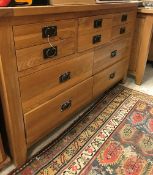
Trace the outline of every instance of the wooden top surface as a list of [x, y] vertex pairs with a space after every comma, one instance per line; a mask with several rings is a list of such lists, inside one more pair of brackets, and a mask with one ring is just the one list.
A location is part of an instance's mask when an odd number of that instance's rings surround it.
[[1, 7], [0, 10], [0, 17], [13, 16], [15, 17], [20, 16], [40, 15], [47, 14], [55, 14], [59, 13], [74, 12], [92, 11], [95, 10], [103, 10], [119, 8], [124, 8], [133, 7], [137, 6], [137, 3], [105, 3], [101, 4], [87, 4], [71, 5], [67, 5], [45, 6], [34, 6], [16, 7]]
[[147, 14], [153, 14], [153, 8], [148, 8], [140, 7], [142, 8], [138, 8], [138, 12], [140, 13]]

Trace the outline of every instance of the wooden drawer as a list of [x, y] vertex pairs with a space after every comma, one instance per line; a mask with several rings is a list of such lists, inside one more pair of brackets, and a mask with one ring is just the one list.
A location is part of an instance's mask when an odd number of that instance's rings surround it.
[[125, 69], [125, 65], [129, 64], [128, 63], [128, 62], [125, 58], [125, 60], [119, 62], [105, 70], [99, 73], [94, 76], [93, 95], [95, 97], [102, 93], [123, 78], [125, 74], [128, 71]]
[[114, 14], [113, 17], [113, 24], [112, 22], [113, 26], [115, 26], [120, 25], [134, 21], [136, 16], [136, 12], [134, 11], [129, 11], [131, 12], [126, 12]]
[[21, 49], [16, 51], [17, 61], [18, 72], [19, 71], [20, 71], [37, 66], [41, 64], [46, 63], [50, 61], [55, 61], [55, 59], [63, 57], [75, 53], [75, 42], [73, 38], [70, 38], [66, 39], [53, 42], [53, 45], [57, 47], [57, 54], [53, 55], [53, 57], [48, 58], [44, 58], [43, 50], [47, 48], [50, 48], [50, 46], [48, 43], [46, 44], [39, 45], [27, 48]]
[[114, 26], [112, 29], [112, 34], [111, 38], [114, 39], [118, 38], [119, 37], [125, 37], [126, 34], [131, 34], [133, 32], [134, 24], [132, 21], [131, 23], [129, 23], [119, 26]]
[[47, 38], [43, 38], [42, 35], [42, 30], [43, 28], [48, 26], [52, 26], [56, 27], [57, 31], [57, 35], [51, 37], [51, 41], [62, 40], [68, 38], [74, 38], [76, 35], [76, 22], [73, 18], [72, 20], [66, 20], [54, 21], [39, 23], [31, 24], [16, 26], [13, 27], [14, 36], [15, 44], [16, 49], [19, 49], [33, 46], [43, 44], [48, 42]]
[[80, 108], [83, 108], [85, 104], [86, 104], [91, 101], [92, 97], [92, 93], [93, 79], [91, 78], [87, 80], [70, 89], [51, 100], [44, 104], [40, 107], [25, 115], [25, 124], [27, 140], [28, 145], [30, 145], [41, 137], [43, 136], [57, 127], [66, 120], [75, 112]]
[[[83, 51], [94, 47], [105, 43], [109, 41], [110, 40], [112, 24], [112, 15], [101, 15], [99, 16], [98, 16], [82, 18], [79, 19], [78, 39], [78, 52]], [[99, 40], [96, 41], [96, 37], [100, 37]]]
[[118, 40], [114, 42], [112, 42], [111, 46], [110, 44], [106, 46], [99, 48], [95, 50], [94, 63], [93, 73], [95, 74], [118, 61], [122, 59], [124, 59], [128, 57], [129, 55], [129, 47], [130, 41], [129, 43], [129, 38], [125, 38], [125, 39]]
[[47, 100], [49, 100], [65, 90], [84, 80], [92, 75], [93, 63], [93, 52], [89, 52], [89, 53], [83, 55], [79, 57], [77, 57], [69, 61], [64, 62], [55, 66], [46, 68], [46, 69], [36, 72], [25, 77], [19, 78], [21, 94], [23, 106], [23, 109], [24, 113], [25, 113], [43, 103]]

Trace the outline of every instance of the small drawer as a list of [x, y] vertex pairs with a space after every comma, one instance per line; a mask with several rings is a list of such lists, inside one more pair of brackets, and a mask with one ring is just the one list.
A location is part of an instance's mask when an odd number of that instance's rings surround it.
[[78, 51], [80, 52], [93, 48], [106, 43], [110, 41], [111, 39], [111, 28], [108, 28], [110, 29], [97, 33], [87, 33], [81, 36], [79, 36], [78, 41], [79, 39], [78, 44]]
[[61, 40], [68, 38], [74, 38], [76, 34], [76, 21], [72, 19], [73, 20], [65, 20], [55, 21], [40, 23], [31, 24], [16, 26], [13, 27], [14, 36], [15, 44], [16, 49], [26, 48], [29, 47], [46, 43], [48, 42], [48, 39], [45, 37], [49, 35], [52, 42], [54, 41]]
[[89, 17], [79, 18], [79, 32], [80, 36], [82, 33], [82, 35], [87, 33], [90, 32], [101, 31], [106, 29], [110, 27], [111, 25], [112, 27], [112, 15], [97, 15], [99, 16], [95, 16]]
[[112, 44], [107, 46], [102, 47], [95, 50], [94, 63], [93, 73], [95, 74], [111, 65], [120, 60], [123, 59], [127, 58], [129, 55], [129, 47], [130, 41], [129, 43], [129, 38], [124, 38], [126, 39], [122, 39], [112, 42]]
[[129, 24], [125, 24], [120, 26], [114, 26], [112, 29], [112, 34], [111, 38], [114, 39], [115, 39], [119, 37], [123, 37], [127, 34], [131, 34], [134, 30], [134, 23], [127, 23]]
[[84, 80], [92, 75], [93, 63], [93, 52], [91, 52], [78, 57], [76, 57], [73, 59], [62, 63], [55, 66], [52, 66], [34, 73], [19, 79], [20, 85], [21, 94], [23, 109], [24, 113], [25, 113], [31, 110], [40, 105], [46, 101], [49, 100], [59, 94], [71, 87]]
[[134, 21], [136, 16], [136, 12], [134, 11], [129, 11], [131, 12], [126, 12], [114, 14], [113, 17], [113, 24], [112, 22], [113, 26], [115, 26], [120, 25]]
[[88, 103], [92, 100], [92, 93], [93, 79], [91, 78], [87, 80], [70, 89], [51, 100], [46, 103], [35, 109], [31, 112], [25, 115], [25, 125], [27, 140], [28, 145], [30, 145], [53, 130], [59, 126], [65, 121], [69, 119], [73, 113], [75, 113], [78, 109], [82, 108]]
[[124, 60], [119, 62], [103, 71], [99, 73], [94, 76], [93, 95], [95, 97], [99, 95], [108, 89], [113, 85], [119, 81], [123, 78], [127, 70], [125, 69], [125, 65], [129, 64], [127, 59]]
[[79, 21], [78, 38], [78, 51], [80, 52], [88, 49], [93, 48], [96, 46], [103, 44], [109, 41], [110, 39], [111, 32], [112, 20], [112, 15], [100, 15], [98, 16], [88, 17], [84, 18], [80, 18]]
[[38, 65], [52, 61], [54, 61], [59, 58], [70, 55], [75, 53], [75, 42], [73, 38], [69, 38], [67, 39], [61, 40], [53, 42], [53, 47], [51, 47], [48, 43], [27, 48], [21, 49], [16, 51], [18, 72], [19, 71], [26, 70], [26, 69], [31, 68]]

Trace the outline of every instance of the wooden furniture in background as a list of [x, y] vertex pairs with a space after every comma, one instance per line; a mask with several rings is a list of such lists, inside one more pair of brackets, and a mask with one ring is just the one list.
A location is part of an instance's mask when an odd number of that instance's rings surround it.
[[152, 36], [153, 28], [153, 10], [151, 9], [139, 8], [138, 11], [137, 21], [135, 33], [133, 42], [132, 46], [132, 53], [130, 61], [129, 72], [130, 73], [135, 76], [137, 85], [141, 85], [143, 81], [144, 72], [145, 72], [146, 65], [148, 58]]
[[99, 96], [116, 83], [126, 78], [129, 60], [131, 44], [136, 16], [136, 4], [126, 3], [120, 3], [116, 4], [87, 5], [34, 7], [22, 7], [6, 9], [6, 8], [1, 9], [0, 14], [1, 21], [0, 26], [0, 49], [1, 57], [0, 61], [1, 91], [2, 101], [6, 125], [12, 156], [15, 164], [19, 166], [26, 161], [28, 148], [66, 121], [71, 119], [73, 114], [75, 114], [92, 101]]

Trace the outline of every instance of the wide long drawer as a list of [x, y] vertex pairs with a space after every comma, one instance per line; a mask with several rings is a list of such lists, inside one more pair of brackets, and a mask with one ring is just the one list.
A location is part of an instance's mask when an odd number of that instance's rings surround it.
[[70, 117], [70, 116], [80, 108], [83, 108], [86, 104], [92, 100], [92, 95], [93, 79], [91, 78], [74, 87], [61, 94], [55, 98], [47, 102], [38, 108], [37, 108], [31, 112], [26, 114], [24, 120], [25, 118], [25, 125], [27, 140], [28, 145], [30, 145], [39, 139], [43, 136], [57, 127]]
[[60, 40], [53, 42], [52, 43], [53, 47], [50, 46], [49, 43], [38, 45], [31, 47], [17, 50], [16, 52], [17, 62], [17, 66], [19, 71], [34, 67], [34, 66], [38, 66], [44, 63], [47, 63], [53, 61], [55, 62], [56, 59], [73, 54], [74, 52], [75, 54], [75, 40], [72, 38], [67, 38], [69, 39]]
[[24, 113], [28, 112], [29, 111], [48, 100], [54, 97], [65, 90], [66, 90], [71, 87], [84, 80], [92, 75], [93, 63], [93, 51], [88, 53], [80, 56], [73, 59], [69, 61], [64, 62], [55, 66], [52, 66], [29, 75], [21, 78], [19, 79], [23, 108]]
[[118, 61], [122, 59], [124, 59], [128, 57], [130, 52], [129, 47], [130, 41], [129, 43], [129, 38], [124, 38], [111, 43], [111, 45], [104, 46], [95, 50], [94, 63], [93, 73], [95, 74], [111, 65]]
[[73, 19], [69, 20], [66, 20], [54, 21], [38, 23], [24, 25], [16, 26], [13, 27], [15, 44], [16, 49], [26, 48], [29, 47], [46, 43], [48, 42], [47, 37], [43, 36], [45, 34], [50, 36], [50, 38], [51, 42], [68, 38], [75, 38], [76, 32], [76, 21]]
[[127, 70], [124, 66], [128, 64], [128, 60], [127, 59], [123, 60], [110, 67], [103, 71], [99, 73], [94, 76], [93, 95], [95, 97], [99, 95], [108, 89], [113, 85], [123, 78]]

